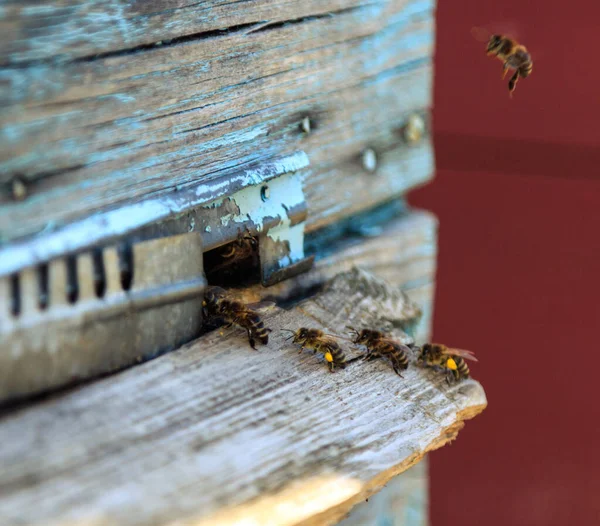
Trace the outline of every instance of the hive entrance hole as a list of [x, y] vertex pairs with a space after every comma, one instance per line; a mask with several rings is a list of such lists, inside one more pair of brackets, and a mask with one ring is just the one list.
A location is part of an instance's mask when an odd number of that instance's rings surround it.
[[204, 268], [208, 283], [226, 288], [231, 287], [240, 287], [258, 283], [260, 279], [259, 242], [257, 237], [246, 234], [231, 242], [204, 253]]

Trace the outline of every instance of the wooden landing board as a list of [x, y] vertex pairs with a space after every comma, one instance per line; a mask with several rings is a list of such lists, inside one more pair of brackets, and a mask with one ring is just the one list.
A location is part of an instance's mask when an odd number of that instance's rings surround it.
[[[301, 2], [189, 2], [98, 0], [91, 2], [26, 2], [4, 8], [0, 13], [0, 43], [5, 64], [0, 75], [0, 243], [54, 229], [77, 218], [127, 202], [176, 191], [191, 182], [207, 182], [225, 172], [298, 150], [306, 151], [312, 165], [304, 185], [310, 212], [306, 229], [311, 230], [370, 207], [427, 180], [433, 172], [433, 156], [428, 131], [418, 143], [409, 145], [403, 140], [402, 129], [413, 112], [426, 116], [431, 103], [431, 66], [434, 0], [317, 1]], [[373, 148], [378, 158], [376, 173], [366, 171], [360, 159], [365, 148]], [[24, 182], [23, 200], [15, 200], [12, 181], [17, 177]], [[247, 26], [262, 22], [269, 10], [274, 23], [251, 32]], [[312, 128], [308, 134], [299, 126], [309, 116]]]
[[[453, 439], [464, 424], [487, 406], [484, 391], [474, 379], [449, 387], [439, 374], [411, 366], [400, 379], [385, 362], [355, 363], [331, 375], [322, 359], [308, 352], [299, 354], [279, 328], [320, 327], [342, 334], [346, 325], [402, 324], [414, 314], [414, 306], [396, 289], [365, 272], [356, 270], [337, 276], [322, 293], [286, 311], [277, 309], [265, 319], [273, 330], [268, 346], [252, 351], [241, 329], [212, 332], [173, 353], [39, 404], [4, 416], [0, 422], [0, 516], [2, 523], [53, 524], [163, 524], [225, 526], [231, 524], [275, 524], [280, 525], [335, 524], [350, 508], [421, 459], [425, 453]], [[358, 352], [345, 346], [349, 358]]]

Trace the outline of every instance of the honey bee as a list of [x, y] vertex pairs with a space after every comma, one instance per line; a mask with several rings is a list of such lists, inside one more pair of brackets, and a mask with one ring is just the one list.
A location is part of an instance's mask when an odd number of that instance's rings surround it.
[[482, 28], [473, 28], [472, 33], [475, 38], [480, 41], [487, 41], [486, 51], [488, 56], [494, 56], [503, 62], [503, 73], [502, 78], [504, 79], [509, 69], [516, 70], [508, 82], [509, 93], [511, 97], [516, 87], [516, 84], [519, 78], [526, 78], [531, 74], [533, 67], [533, 62], [530, 54], [526, 48], [514, 39], [508, 36], [499, 34], [491, 34]]
[[257, 267], [258, 263], [258, 239], [247, 231], [245, 232], [239, 232], [237, 239], [233, 242], [209, 252], [206, 259], [205, 266], [209, 268], [207, 272], [209, 279], [219, 281], [219, 277], [226, 278], [236, 274], [242, 267], [245, 270]]
[[258, 245], [258, 241], [256, 237], [252, 236], [248, 231], [242, 234], [240, 233], [237, 240], [224, 248], [221, 254], [222, 258], [226, 259], [229, 264], [236, 261], [245, 259], [256, 253]]
[[401, 370], [407, 370], [409, 362], [408, 359], [408, 353], [412, 350], [408, 346], [386, 337], [382, 332], [376, 330], [366, 329], [362, 329], [360, 332], [353, 328], [349, 327], [355, 336], [352, 342], [359, 345], [364, 345], [367, 349], [367, 353], [364, 359], [368, 361], [381, 357], [387, 357], [396, 373], [402, 378]]
[[344, 353], [332, 335], [328, 335], [318, 329], [304, 328], [300, 328], [295, 331], [285, 329], [281, 329], [292, 334], [289, 339], [293, 339], [293, 343], [297, 344], [301, 346], [299, 353], [306, 349], [310, 349], [322, 354], [328, 364], [329, 370], [333, 373], [335, 367], [345, 369], [346, 361]]
[[450, 348], [442, 344], [426, 343], [421, 348], [418, 360], [428, 367], [440, 368], [446, 372], [449, 384], [451, 380], [458, 381], [462, 379], [466, 379], [470, 377], [470, 370], [464, 359], [478, 361], [472, 352], [460, 349]]
[[270, 328], [265, 327], [260, 315], [255, 311], [269, 307], [275, 304], [268, 302], [264, 302], [253, 304], [247, 304], [234, 298], [223, 289], [215, 286], [211, 286], [204, 292], [203, 307], [204, 315], [209, 318], [221, 318], [227, 323], [226, 328], [236, 325], [246, 330], [251, 347], [256, 350], [255, 343], [257, 341], [263, 345], [268, 344], [269, 333], [272, 332]]

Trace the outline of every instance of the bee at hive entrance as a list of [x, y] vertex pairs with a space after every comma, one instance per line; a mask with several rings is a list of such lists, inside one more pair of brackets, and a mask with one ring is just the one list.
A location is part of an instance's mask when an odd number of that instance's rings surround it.
[[248, 232], [239, 234], [235, 241], [209, 251], [204, 254], [204, 265], [208, 284], [224, 287], [237, 287], [260, 282], [259, 239]]

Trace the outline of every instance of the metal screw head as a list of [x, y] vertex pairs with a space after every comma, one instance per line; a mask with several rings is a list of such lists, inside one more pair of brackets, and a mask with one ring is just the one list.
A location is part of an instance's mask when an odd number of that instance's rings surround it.
[[407, 143], [413, 144], [419, 141], [422, 137], [425, 130], [425, 124], [423, 118], [417, 114], [412, 114], [408, 119], [406, 125], [404, 129], [404, 137]]
[[12, 182], [12, 191], [13, 199], [17, 201], [21, 201], [26, 198], [27, 192], [27, 188], [25, 183], [20, 177], [15, 177]]
[[377, 159], [375, 151], [370, 148], [368, 148], [363, 151], [362, 158], [362, 162], [364, 169], [370, 172], [375, 172], [377, 165]]
[[302, 119], [301, 124], [301, 129], [305, 134], [309, 134], [311, 131], [311, 122], [309, 117], [307, 116], [306, 116]]
[[264, 201], [268, 200], [270, 196], [270, 190], [268, 186], [266, 185], [264, 185], [261, 189], [261, 199]]

